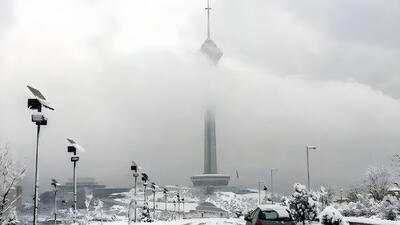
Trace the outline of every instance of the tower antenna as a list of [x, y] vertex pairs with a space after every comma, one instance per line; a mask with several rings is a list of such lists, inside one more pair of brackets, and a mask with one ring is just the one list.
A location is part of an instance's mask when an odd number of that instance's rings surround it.
[[210, 11], [212, 8], [210, 7], [209, 0], [207, 0], [207, 8], [205, 8], [207, 11], [207, 39], [210, 39]]

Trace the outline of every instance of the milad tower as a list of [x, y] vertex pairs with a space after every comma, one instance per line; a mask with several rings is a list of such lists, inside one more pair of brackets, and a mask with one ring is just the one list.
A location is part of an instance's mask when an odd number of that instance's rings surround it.
[[[230, 176], [225, 174], [218, 174], [217, 169], [216, 141], [216, 137], [215, 118], [214, 113], [211, 107], [209, 107], [205, 114], [204, 133], [204, 173], [190, 177], [194, 186], [201, 186], [205, 187], [210, 186], [227, 186], [230, 180]], [[223, 54], [222, 52], [216, 45], [212, 40], [210, 36], [210, 12], [211, 8], [208, 0], [206, 9], [207, 13], [207, 38], [204, 42], [201, 47], [201, 52], [207, 56], [212, 62], [216, 66]]]

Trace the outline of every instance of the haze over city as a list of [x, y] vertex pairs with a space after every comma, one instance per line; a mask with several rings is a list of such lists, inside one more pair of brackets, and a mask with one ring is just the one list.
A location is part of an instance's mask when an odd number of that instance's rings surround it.
[[[389, 0], [383, 4], [379, 1], [270, 1], [260, 0], [242, 1], [214, 0], [211, 18], [212, 37], [224, 54], [216, 68], [198, 51], [206, 36], [205, 1], [164, 0], [142, 1], [63, 1], [41, 0], [32, 2], [7, 0], [0, 2], [0, 143], [7, 143], [14, 159], [27, 167], [27, 174], [23, 182], [24, 191], [30, 193], [33, 187], [35, 128], [30, 121], [30, 112], [26, 108], [26, 99], [32, 96], [26, 88], [28, 84], [40, 89], [57, 110], [46, 113], [50, 123], [42, 130], [40, 145], [40, 173], [41, 190], [49, 190], [48, 179], [55, 177], [64, 182], [72, 176], [66, 138], [73, 137], [88, 151], [80, 155], [79, 176], [95, 178], [111, 186], [120, 187], [132, 186], [132, 176], [129, 169], [130, 161], [137, 160], [159, 184], [191, 185], [190, 176], [203, 171], [204, 113], [211, 99], [215, 114], [218, 170], [231, 176], [231, 184], [256, 187], [259, 180], [265, 181], [269, 168], [278, 167], [275, 191], [290, 193], [295, 182], [306, 183], [306, 145], [319, 146], [311, 155], [311, 178], [313, 186], [323, 185], [346, 189], [361, 182], [366, 168], [375, 164], [390, 164], [391, 156], [399, 151], [400, 118], [399, 31], [396, 21], [400, 20], [400, 2]], [[236, 169], [240, 178], [236, 179]]]

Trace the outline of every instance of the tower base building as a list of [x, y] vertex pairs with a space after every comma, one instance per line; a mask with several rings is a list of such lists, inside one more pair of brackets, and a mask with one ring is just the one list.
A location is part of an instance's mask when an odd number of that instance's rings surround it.
[[229, 184], [230, 176], [226, 174], [198, 174], [200, 175], [195, 175], [191, 177], [191, 180], [193, 184], [193, 186], [198, 187], [212, 186], [216, 187], [221, 186], [226, 186]]

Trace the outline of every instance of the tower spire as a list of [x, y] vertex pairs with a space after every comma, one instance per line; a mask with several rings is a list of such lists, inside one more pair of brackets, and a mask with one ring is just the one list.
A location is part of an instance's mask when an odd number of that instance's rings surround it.
[[209, 0], [207, 0], [207, 8], [205, 8], [207, 11], [207, 39], [210, 39], [210, 11], [212, 8], [210, 6]]
[[207, 11], [207, 38], [201, 47], [201, 51], [211, 59], [214, 64], [217, 64], [223, 54], [221, 51], [212, 40], [210, 36], [210, 11], [211, 9], [210, 4], [210, 0], [207, 0], [207, 8], [205, 8]]

